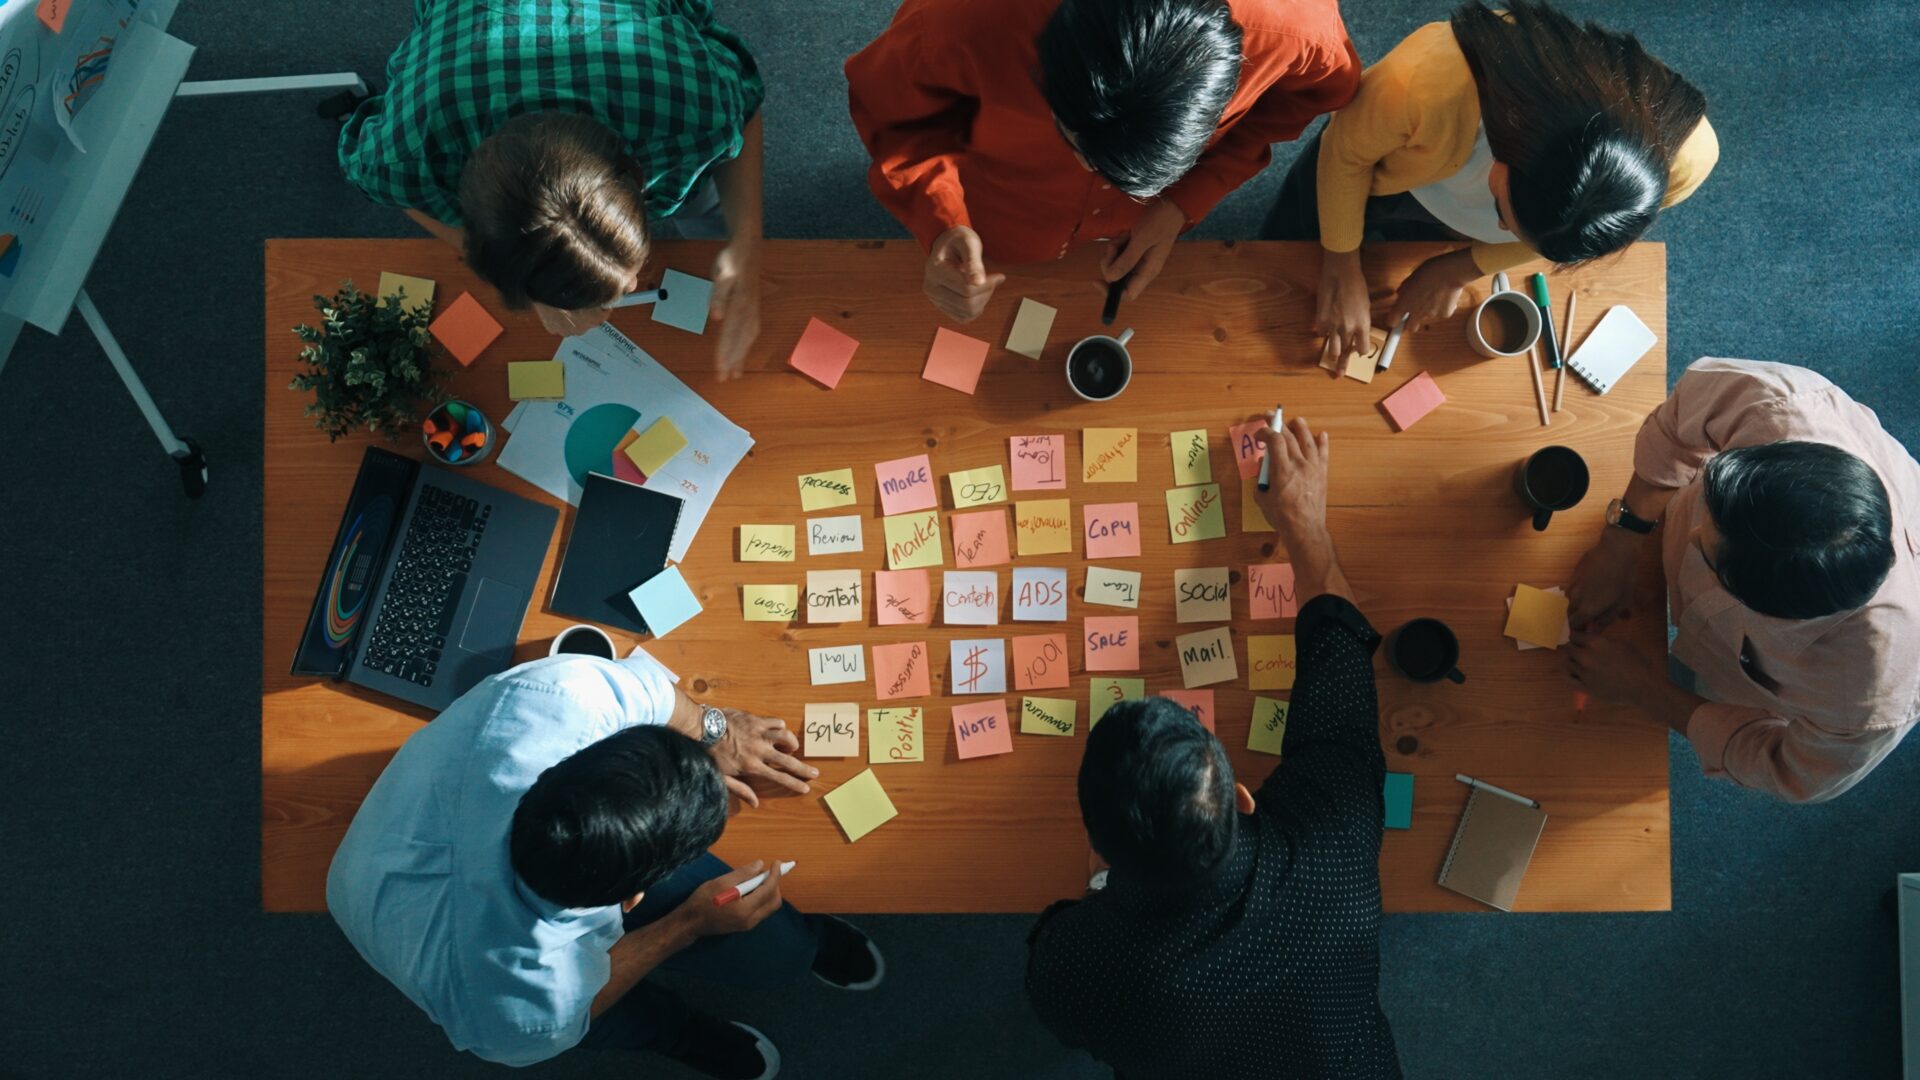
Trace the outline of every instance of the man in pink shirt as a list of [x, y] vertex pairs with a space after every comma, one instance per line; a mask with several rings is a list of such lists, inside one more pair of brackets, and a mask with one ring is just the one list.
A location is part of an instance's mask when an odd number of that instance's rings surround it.
[[[1920, 713], [1920, 465], [1882, 428], [1874, 414], [1817, 373], [1782, 364], [1707, 358], [1694, 363], [1637, 435], [1634, 476], [1624, 497], [1611, 503], [1602, 537], [1580, 562], [1572, 583], [1570, 672], [1583, 688], [1602, 698], [1638, 706], [1689, 738], [1706, 772], [1796, 803], [1828, 800], [1851, 788], [1892, 751]], [[1674, 684], [1662, 663], [1598, 632], [1626, 612], [1634, 569], [1657, 522], [1670, 618], [1677, 631], [1671, 654], [1694, 673], [1693, 691]]]

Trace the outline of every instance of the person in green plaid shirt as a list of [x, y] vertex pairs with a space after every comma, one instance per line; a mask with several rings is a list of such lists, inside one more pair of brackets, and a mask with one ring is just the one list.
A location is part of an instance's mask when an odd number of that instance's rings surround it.
[[389, 59], [387, 90], [363, 102], [345, 124], [337, 152], [348, 179], [375, 201], [403, 208], [416, 222], [464, 251], [469, 264], [498, 289], [509, 308], [535, 307], [549, 331], [576, 334], [604, 321], [614, 299], [639, 288], [653, 230], [671, 236], [730, 238], [714, 265], [710, 316], [718, 322], [716, 366], [722, 379], [737, 374], [758, 331], [763, 81], [742, 40], [714, 19], [710, 0], [527, 0], [497, 5], [475, 0], [416, 0], [416, 26]]

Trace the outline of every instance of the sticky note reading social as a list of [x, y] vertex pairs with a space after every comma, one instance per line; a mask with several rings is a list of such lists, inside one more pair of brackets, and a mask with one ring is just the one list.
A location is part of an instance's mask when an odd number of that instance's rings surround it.
[[882, 708], [868, 709], [868, 761], [872, 764], [886, 763], [917, 762], [924, 760], [923, 710], [918, 707]]
[[948, 625], [996, 625], [999, 621], [998, 575], [994, 572], [949, 571], [944, 574], [942, 590], [942, 610], [944, 622]]
[[923, 641], [872, 646], [874, 678], [877, 697], [882, 700], [929, 696], [931, 661], [927, 645]]
[[1260, 459], [1264, 457], [1266, 452], [1265, 445], [1255, 434], [1268, 425], [1264, 419], [1233, 426], [1228, 429], [1229, 443], [1234, 453], [1239, 476], [1243, 479], [1257, 479]]
[[1016, 637], [1012, 639], [1015, 689], [1019, 690], [1061, 688], [1068, 687], [1070, 677], [1066, 636], [1061, 634]]
[[1011, 486], [1013, 490], [1065, 490], [1067, 483], [1065, 468], [1065, 438], [1061, 435], [1040, 435], [1036, 436], [1017, 436], [1009, 438], [1009, 448], [1011, 468]]
[[856, 340], [814, 316], [809, 321], [788, 359], [789, 366], [829, 389], [834, 389], [845, 373], [859, 345]]
[[955, 736], [955, 747], [958, 758], [964, 759], [1008, 753], [1012, 750], [1011, 727], [1004, 699], [953, 706], [951, 710]]
[[964, 509], [1001, 502], [1006, 498], [1007, 489], [1002, 466], [994, 465], [975, 469], [958, 471], [948, 475], [955, 509]]
[[1006, 692], [1006, 667], [1004, 643], [1001, 639], [962, 639], [950, 642], [949, 674], [951, 681], [951, 693], [955, 695], [990, 694], [1002, 694]]
[[1041, 358], [1049, 332], [1057, 314], [1055, 308], [1029, 298], [1023, 298], [1005, 345], [1008, 350], [1035, 360]]
[[1171, 489], [1165, 493], [1172, 542], [1177, 544], [1222, 538], [1226, 535], [1219, 484], [1207, 484], [1194, 487]]
[[853, 469], [848, 468], [798, 476], [798, 483], [803, 511], [809, 512], [849, 505], [856, 502]]
[[1215, 731], [1214, 710], [1214, 690], [1169, 690], [1160, 692], [1155, 695], [1175, 702], [1192, 713], [1201, 725], [1210, 732]]
[[1212, 482], [1212, 468], [1207, 433], [1203, 428], [1172, 433], [1169, 439], [1173, 469], [1174, 483], [1178, 486], [1200, 485]]
[[1446, 401], [1445, 397], [1429, 372], [1423, 370], [1380, 403], [1397, 431], [1405, 431]]
[[1131, 483], [1137, 481], [1138, 447], [1138, 430], [1130, 428], [1088, 428], [1083, 431], [1083, 481], [1090, 483]]
[[651, 476], [688, 445], [688, 439], [669, 418], [659, 417], [632, 442], [626, 445], [624, 453], [642, 473]]
[[1504, 634], [1517, 640], [1548, 649], [1557, 649], [1566, 630], [1569, 605], [1568, 598], [1520, 583], [1516, 588]]
[[660, 288], [665, 295], [652, 306], [652, 321], [675, 327], [696, 335], [703, 334], [707, 324], [713, 287], [711, 282], [673, 269], [666, 269], [663, 274]]
[[928, 510], [923, 512], [907, 513], [883, 518], [889, 569], [898, 570], [942, 565], [944, 557], [941, 539], [938, 511]]
[[399, 295], [401, 303], [407, 311], [423, 314], [430, 313], [436, 286], [432, 280], [389, 272], [381, 272], [377, 287], [377, 294], [380, 303], [386, 303], [391, 296]]
[[1017, 501], [1014, 506], [1016, 543], [1017, 553], [1023, 556], [1048, 554], [1070, 553], [1072, 549], [1072, 531], [1070, 500]]
[[1248, 638], [1249, 668], [1249, 688], [1255, 690], [1289, 690], [1294, 686], [1297, 666], [1295, 634], [1281, 635], [1253, 635]]
[[810, 685], [829, 685], [862, 682], [867, 678], [864, 657], [864, 645], [855, 644], [842, 646], [809, 649]]
[[851, 842], [857, 841], [897, 815], [897, 811], [872, 770], [868, 769], [823, 796], [823, 801]]
[[1111, 707], [1123, 701], [1145, 697], [1145, 681], [1139, 678], [1097, 676], [1089, 680], [1089, 729], [1096, 725]]
[[929, 625], [932, 619], [931, 586], [929, 573], [924, 568], [902, 571], [876, 571], [874, 594], [878, 625]]
[[806, 582], [809, 623], [839, 623], [864, 621], [864, 609], [861, 585], [862, 571], [849, 570], [808, 571]]
[[1202, 622], [1224, 622], [1231, 621], [1230, 570], [1226, 567], [1175, 569], [1176, 621], [1181, 623]]
[[803, 754], [807, 757], [858, 757], [860, 708], [856, 703], [809, 703], [804, 706], [803, 731]]
[[508, 362], [508, 397], [515, 401], [538, 401], [563, 399], [565, 395], [565, 364], [557, 360]]
[[744, 585], [742, 594], [743, 614], [745, 621], [789, 622], [799, 618], [798, 600], [799, 591], [796, 585]]
[[1294, 571], [1290, 564], [1255, 564], [1248, 567], [1248, 589], [1250, 605], [1249, 618], [1257, 620], [1292, 618], [1297, 615], [1298, 605]]
[[1067, 571], [1063, 568], [1042, 568], [1016, 567], [1012, 572], [1013, 617], [1015, 621], [1034, 622], [1065, 621], [1067, 609]]
[[1074, 729], [1078, 704], [1072, 700], [1038, 697], [1026, 697], [1022, 699], [1020, 728], [1023, 734], [1055, 736], [1072, 736]]
[[1239, 675], [1229, 630], [1225, 626], [1181, 635], [1175, 639], [1176, 651], [1181, 663], [1184, 688], [1190, 689], [1235, 680]]
[[463, 292], [429, 326], [429, 331], [462, 366], [468, 366], [503, 332], [503, 328], [469, 292]]
[[806, 524], [810, 556], [856, 553], [863, 551], [863, 523], [859, 516], [850, 515], [810, 519]]
[[740, 526], [739, 553], [740, 562], [771, 562], [792, 561], [795, 557], [795, 528], [791, 525], [751, 524]]
[[1139, 572], [1118, 570], [1097, 566], [1090, 566], [1087, 570], [1084, 594], [1085, 601], [1090, 604], [1132, 609], [1138, 609], [1142, 577]]
[[1241, 496], [1241, 532], [1246, 533], [1270, 533], [1276, 531], [1258, 502], [1257, 480], [1243, 478], [1240, 482]]
[[1003, 565], [1011, 561], [1008, 537], [1007, 513], [1004, 508], [985, 511], [956, 514], [951, 519], [956, 565], [963, 568]]
[[1085, 671], [1091, 672], [1137, 671], [1139, 667], [1139, 646], [1140, 642], [1139, 621], [1137, 616], [1097, 616], [1084, 619], [1083, 650]]
[[1249, 732], [1248, 747], [1251, 751], [1281, 756], [1290, 702], [1278, 699], [1261, 696], [1255, 698]]
[[884, 515], [894, 515], [918, 510], [938, 508], [938, 495], [928, 456], [921, 455], [879, 463], [874, 466]]
[[1136, 557], [1141, 554], [1138, 503], [1129, 503], [1087, 504], [1083, 508], [1085, 556], [1089, 559]]
[[989, 346], [986, 342], [940, 327], [936, 332], [921, 376], [927, 381], [949, 387], [970, 395], [974, 393], [986, 359]]
[[675, 566], [664, 569], [631, 591], [629, 596], [653, 637], [662, 637], [701, 612], [702, 607], [684, 579], [679, 568]]
[[1390, 772], [1385, 774], [1382, 788], [1384, 819], [1383, 823], [1386, 828], [1410, 829], [1413, 809], [1414, 778], [1411, 774]]

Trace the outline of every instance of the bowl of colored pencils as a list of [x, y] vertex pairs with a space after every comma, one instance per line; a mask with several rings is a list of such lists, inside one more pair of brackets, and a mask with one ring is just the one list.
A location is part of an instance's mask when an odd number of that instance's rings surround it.
[[492, 453], [496, 441], [491, 424], [482, 412], [472, 404], [458, 400], [449, 400], [436, 408], [423, 423], [423, 440], [429, 454], [437, 462], [452, 466], [474, 465], [484, 460]]

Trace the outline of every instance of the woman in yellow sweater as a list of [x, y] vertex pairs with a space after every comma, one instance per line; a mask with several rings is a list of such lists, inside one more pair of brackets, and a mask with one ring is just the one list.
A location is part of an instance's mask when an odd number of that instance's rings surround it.
[[1426, 261], [1401, 283], [1388, 326], [1408, 313], [1415, 328], [1453, 313], [1466, 284], [1538, 256], [1568, 266], [1616, 252], [1643, 235], [1663, 208], [1685, 199], [1705, 179], [1719, 155], [1701, 91], [1647, 53], [1633, 37], [1578, 23], [1541, 3], [1510, 0], [1510, 11], [1496, 12], [1475, 1], [1461, 5], [1448, 23], [1426, 24], [1365, 71], [1357, 97], [1331, 119], [1291, 169], [1262, 235], [1269, 239], [1320, 239], [1323, 257], [1316, 324], [1335, 356], [1364, 346], [1371, 319], [1368, 289], [1358, 253], [1363, 239], [1474, 241], [1470, 246]]

